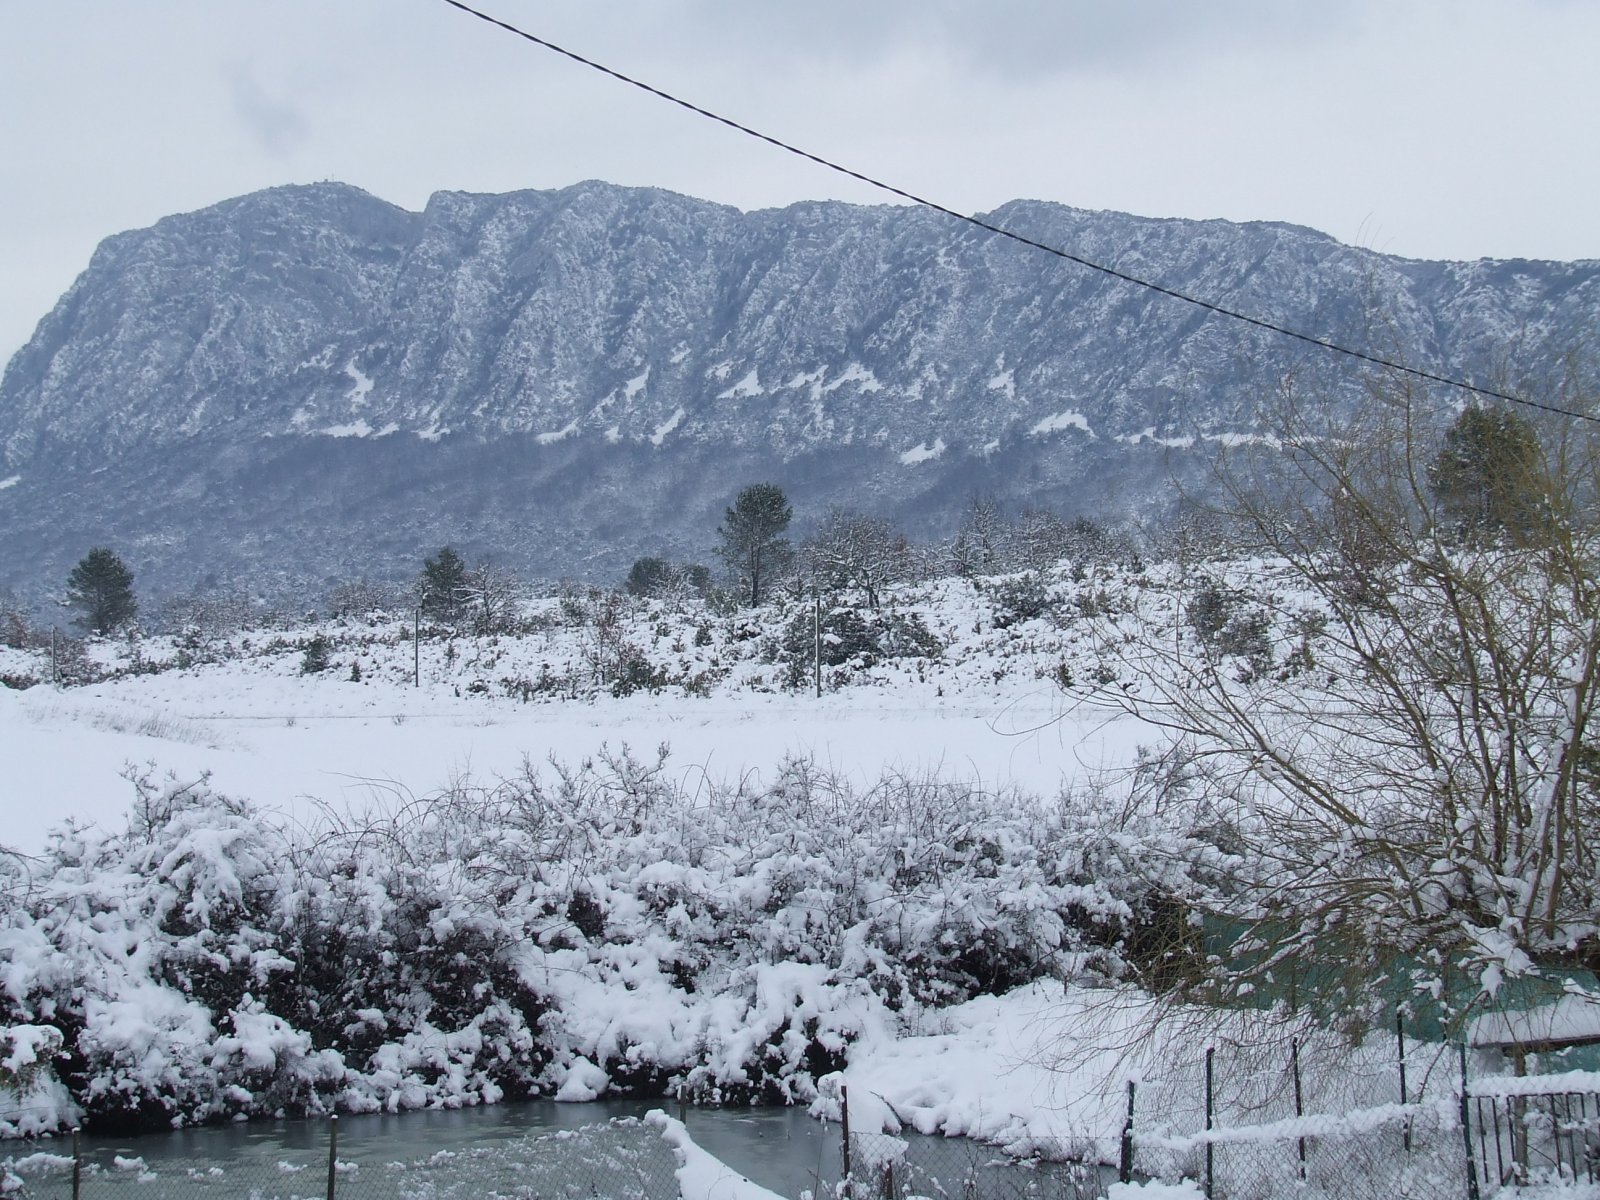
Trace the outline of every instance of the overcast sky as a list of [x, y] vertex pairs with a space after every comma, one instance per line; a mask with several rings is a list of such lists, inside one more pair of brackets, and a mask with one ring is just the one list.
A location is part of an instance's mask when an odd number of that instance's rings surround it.
[[[987, 210], [1018, 196], [1156, 215], [1295, 221], [1378, 250], [1417, 257], [1600, 258], [1600, 3], [1576, 0], [481, 0], [494, 14], [731, 116], [965, 211]], [[435, 0], [56, 0], [5, 5], [0, 33], [0, 358], [9, 358], [109, 234], [265, 186], [330, 179], [346, 181], [413, 209], [439, 188], [484, 191], [560, 187], [588, 178], [664, 187], [753, 209], [821, 196], [876, 203], [883, 197], [524, 44]]]

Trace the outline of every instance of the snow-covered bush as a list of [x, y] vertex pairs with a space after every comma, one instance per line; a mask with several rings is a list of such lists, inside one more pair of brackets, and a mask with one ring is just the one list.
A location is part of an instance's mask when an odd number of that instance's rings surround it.
[[898, 1011], [957, 1002], [1043, 977], [1120, 972], [1130, 929], [1160, 907], [1147, 882], [1183, 859], [1183, 845], [1109, 828], [1095, 803], [982, 792], [935, 778], [888, 777], [863, 791], [801, 759], [784, 763], [770, 782], [687, 792], [665, 766], [621, 751], [570, 767], [527, 768], [513, 779], [459, 783], [368, 826], [303, 833], [197, 784], [143, 790], [125, 833], [61, 832], [26, 889], [9, 889], [0, 921], [0, 1025], [51, 1030], [60, 1040], [59, 1076], [91, 1125], [132, 1127], [339, 1107], [355, 1110], [482, 1102], [541, 1092], [579, 1099], [612, 1089], [655, 1094], [681, 1083], [710, 1100], [810, 1100], [816, 1076], [838, 1068], [851, 1041], [891, 1026]]
[[801, 687], [811, 678], [819, 653], [822, 666], [867, 669], [881, 660], [913, 657], [934, 658], [944, 649], [918, 614], [889, 609], [865, 610], [844, 606], [826, 606], [822, 612], [819, 632], [815, 611], [803, 605], [787, 623], [773, 650], [773, 657], [784, 666], [786, 686]]

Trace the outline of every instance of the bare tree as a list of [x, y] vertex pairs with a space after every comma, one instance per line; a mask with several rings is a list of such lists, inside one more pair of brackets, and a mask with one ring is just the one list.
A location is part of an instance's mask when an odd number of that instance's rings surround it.
[[870, 608], [877, 609], [881, 591], [888, 585], [907, 578], [911, 570], [911, 554], [907, 539], [886, 519], [835, 507], [802, 548], [802, 572], [822, 588], [836, 591], [858, 589], [864, 592]]
[[[1182, 898], [1211, 917], [1212, 945], [1188, 947], [1191, 972], [1174, 976], [1234, 997], [1254, 992], [1358, 1019], [1380, 1003], [1429, 1003], [1455, 1021], [1490, 1004], [1508, 978], [1600, 965], [1600, 725], [1600, 528], [1595, 509], [1599, 440], [1585, 421], [1546, 427], [1516, 459], [1518, 478], [1497, 480], [1500, 493], [1536, 498], [1540, 534], [1461, 541], [1456, 496], [1436, 486], [1443, 441], [1439, 399], [1401, 388], [1380, 392], [1354, 421], [1319, 420], [1314, 410], [1289, 404], [1275, 443], [1227, 464], [1221, 480], [1227, 524], [1254, 557], [1205, 598], [1161, 606], [1169, 633], [1129, 637], [1124, 617], [1102, 619], [1102, 652], [1111, 666], [1087, 691], [1169, 731], [1168, 743], [1140, 772], [1139, 799], [1174, 814], [1228, 863], [1215, 884]], [[1230, 643], [1230, 613], [1211, 611], [1217, 596], [1260, 618]]]
[[466, 574], [456, 589], [464, 614], [475, 634], [484, 635], [508, 632], [515, 628], [522, 594], [522, 586], [516, 575], [508, 568], [484, 560]]
[[1047, 509], [1029, 507], [1024, 510], [1017, 524], [1016, 539], [1019, 555], [1029, 569], [1040, 570], [1053, 566], [1067, 556], [1072, 540], [1070, 526], [1056, 512]]
[[1015, 531], [1007, 518], [999, 501], [992, 494], [975, 494], [970, 498], [962, 526], [951, 546], [951, 565], [957, 574], [966, 577], [1003, 573], [1015, 567]]

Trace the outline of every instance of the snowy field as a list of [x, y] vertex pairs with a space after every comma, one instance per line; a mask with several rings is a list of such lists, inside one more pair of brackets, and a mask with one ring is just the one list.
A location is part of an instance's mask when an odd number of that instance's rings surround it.
[[[1050, 672], [1077, 649], [1071, 631], [1039, 619], [1023, 630], [994, 630], [990, 606], [970, 584], [947, 579], [910, 597], [946, 646], [938, 662], [887, 661], [844, 678], [831, 671], [820, 699], [808, 688], [776, 687], [755, 641], [691, 647], [691, 614], [641, 604], [629, 617], [642, 632], [633, 639], [667, 667], [678, 657], [687, 676], [715, 660], [722, 675], [696, 695], [674, 686], [618, 697], [587, 680], [595, 653], [580, 631], [556, 627], [522, 637], [424, 639], [421, 649], [421, 687], [413, 686], [413, 650], [406, 622], [341, 623], [290, 630], [281, 637], [239, 635], [210, 641], [196, 666], [126, 674], [83, 686], [0, 689], [0, 744], [5, 750], [6, 817], [0, 842], [30, 852], [64, 819], [118, 827], [134, 792], [123, 777], [132, 768], [189, 780], [209, 771], [213, 788], [306, 822], [327, 805], [344, 812], [427, 794], [464, 775], [483, 780], [520, 771], [524, 760], [576, 762], [608, 745], [651, 757], [664, 744], [680, 780], [760, 778], [788, 756], [803, 756], [866, 787], [888, 772], [959, 779], [988, 790], [1009, 785], [1044, 796], [1123, 769], [1159, 733], [1119, 714], [1071, 709]], [[130, 672], [130, 664], [167, 665], [179, 654], [178, 638], [97, 643], [90, 651], [101, 670]], [[552, 665], [567, 686], [524, 703], [498, 684]], [[321, 674], [301, 674], [302, 645], [321, 629], [334, 645], [334, 665]], [[50, 676], [45, 655], [0, 650], [0, 670]], [[363, 679], [348, 679], [357, 662]]]
[[266, 688], [219, 673], [216, 679], [149, 677], [81, 689], [0, 690], [0, 744], [5, 745], [7, 806], [4, 842], [35, 852], [51, 827], [66, 819], [118, 826], [134, 793], [122, 775], [133, 765], [189, 779], [209, 771], [215, 788], [308, 821], [324, 803], [342, 809], [391, 805], [398, 796], [426, 794], [463, 775], [489, 777], [518, 772], [524, 759], [577, 761], [607, 745], [649, 754], [668, 745], [673, 769], [686, 782], [706, 775], [724, 781], [768, 771], [787, 755], [807, 756], [864, 784], [887, 772], [954, 777], [991, 787], [1008, 783], [1045, 795], [1072, 781], [1125, 765], [1149, 733], [1130, 720], [1097, 713], [1065, 713], [1060, 698], [1041, 691], [1007, 701], [972, 698], [915, 711], [873, 691], [824, 698], [784, 695], [716, 699], [635, 697], [534, 705], [387, 688], [375, 694], [345, 685], [290, 677]]

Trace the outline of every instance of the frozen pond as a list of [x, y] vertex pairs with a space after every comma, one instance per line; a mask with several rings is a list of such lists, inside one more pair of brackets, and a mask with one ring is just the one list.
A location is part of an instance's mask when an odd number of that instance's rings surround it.
[[[453, 1110], [342, 1117], [338, 1123], [336, 1196], [349, 1197], [439, 1198], [614, 1196], [653, 1200], [678, 1196], [673, 1155], [659, 1130], [638, 1120], [660, 1102], [611, 1101], [571, 1104], [537, 1101]], [[82, 1197], [138, 1196], [151, 1200], [178, 1200], [183, 1197], [249, 1197], [253, 1200], [302, 1200], [327, 1194], [330, 1121], [288, 1120], [207, 1127], [133, 1137], [82, 1137]], [[839, 1129], [814, 1120], [799, 1108], [688, 1110], [686, 1125], [696, 1143], [740, 1173], [786, 1196], [829, 1187], [839, 1174]], [[0, 1154], [17, 1160], [29, 1195], [71, 1197], [70, 1139], [6, 1144]], [[55, 1162], [24, 1158], [31, 1150], [62, 1157]]]
[[[324, 1200], [332, 1166], [335, 1196], [349, 1200], [472, 1200], [615, 1197], [625, 1200], [675, 1200], [679, 1193], [674, 1154], [658, 1128], [641, 1120], [656, 1102], [604, 1101], [570, 1105], [543, 1101], [454, 1110], [344, 1117], [339, 1121], [336, 1157], [330, 1162], [330, 1121], [255, 1122], [121, 1138], [83, 1137], [80, 1196], [182, 1200], [187, 1197], [234, 1197], [255, 1200]], [[1110, 1172], [1060, 1163], [1012, 1164], [995, 1148], [961, 1139], [872, 1136], [854, 1140], [854, 1178], [874, 1195], [969, 1195], [1011, 1200], [1082, 1200], [1103, 1195]], [[733, 1171], [781, 1196], [833, 1195], [842, 1167], [840, 1127], [813, 1120], [802, 1108], [688, 1109], [684, 1124], [695, 1144]], [[72, 1197], [70, 1141], [6, 1145], [26, 1188], [19, 1196]]]

